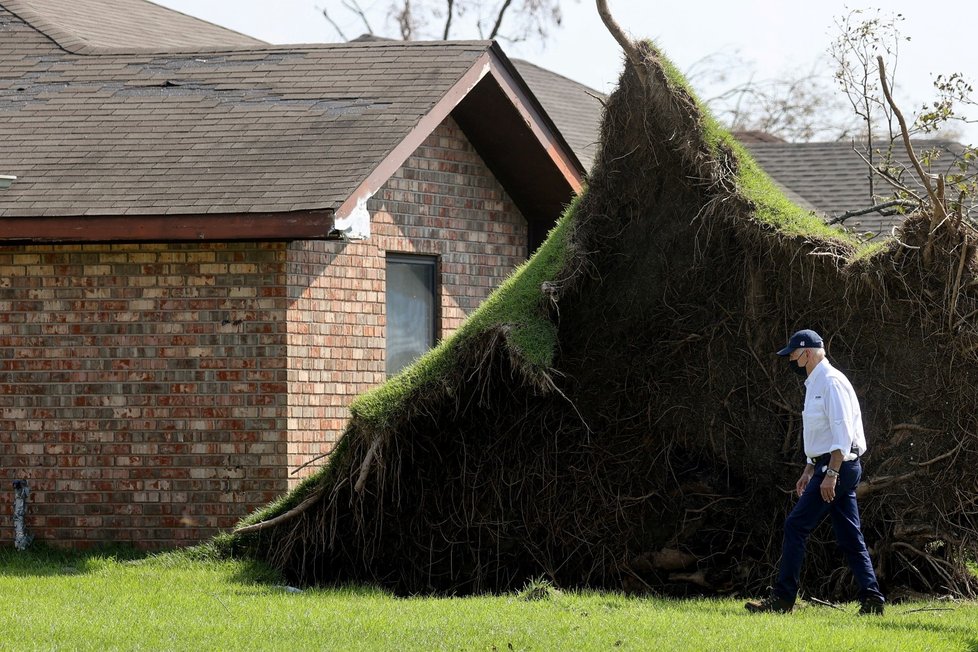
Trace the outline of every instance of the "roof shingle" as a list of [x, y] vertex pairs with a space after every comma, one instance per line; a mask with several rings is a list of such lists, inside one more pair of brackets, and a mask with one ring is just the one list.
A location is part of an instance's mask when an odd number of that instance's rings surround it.
[[176, 53], [116, 53], [105, 50], [82, 56], [54, 47], [37, 31], [7, 9], [12, 0], [0, 0], [0, 52], [5, 64], [0, 73], [0, 173], [18, 176], [16, 183], [0, 195], [0, 216], [32, 215], [135, 214], [156, 206], [157, 212], [199, 214], [203, 198], [210, 213], [336, 208], [491, 45], [487, 42], [421, 43], [390, 42], [277, 48], [269, 46]]
[[32, 25], [67, 51], [82, 52], [96, 48], [168, 50], [205, 47], [246, 47], [266, 45], [263, 41], [155, 4], [146, 0], [6, 0], [2, 3], [6, 9]]
[[[877, 175], [874, 181], [875, 198], [870, 190], [870, 169], [850, 142], [800, 143], [748, 141], [744, 143], [759, 164], [777, 184], [804, 200], [803, 206], [811, 208], [825, 217], [829, 218], [872, 207], [894, 196], [895, 190]], [[872, 213], [847, 219], [844, 226], [864, 233], [887, 234], [904, 220], [902, 215], [883, 215]], [[952, 141], [914, 140], [914, 149], [919, 154], [929, 150], [943, 151], [944, 155], [932, 163], [934, 171], [945, 171], [954, 155], [961, 152], [963, 146]], [[895, 164], [910, 168], [910, 160], [902, 146], [894, 147], [893, 160]], [[907, 183], [923, 192], [922, 188], [907, 175]], [[885, 150], [886, 144], [880, 143], [874, 149]]]

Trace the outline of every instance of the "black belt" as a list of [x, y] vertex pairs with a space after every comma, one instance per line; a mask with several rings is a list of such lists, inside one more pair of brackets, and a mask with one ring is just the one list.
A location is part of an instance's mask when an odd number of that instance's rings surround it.
[[[816, 466], [821, 463], [826, 463], [830, 460], [831, 456], [831, 452], [829, 453], [825, 453], [814, 458], [809, 458], [809, 462]], [[856, 446], [852, 446], [850, 450], [851, 453], [855, 453], [857, 457], [856, 458], [857, 461], [861, 456]], [[850, 460], [850, 461], [856, 461], [854, 460]]]

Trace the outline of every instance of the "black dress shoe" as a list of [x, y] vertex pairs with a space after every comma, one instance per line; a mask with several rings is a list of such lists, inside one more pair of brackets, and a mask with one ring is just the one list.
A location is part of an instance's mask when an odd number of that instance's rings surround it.
[[772, 592], [769, 596], [761, 600], [750, 601], [745, 604], [745, 608], [752, 613], [788, 613], [793, 610], [794, 602], [780, 597]]
[[862, 601], [857, 615], [883, 615], [884, 611], [884, 601], [877, 598], [870, 598]]

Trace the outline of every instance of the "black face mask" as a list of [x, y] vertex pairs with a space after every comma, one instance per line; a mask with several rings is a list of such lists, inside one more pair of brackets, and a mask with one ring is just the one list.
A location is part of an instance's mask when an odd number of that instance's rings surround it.
[[801, 377], [807, 377], [807, 369], [803, 366], [799, 366], [796, 361], [789, 360], [789, 366], [792, 371]]

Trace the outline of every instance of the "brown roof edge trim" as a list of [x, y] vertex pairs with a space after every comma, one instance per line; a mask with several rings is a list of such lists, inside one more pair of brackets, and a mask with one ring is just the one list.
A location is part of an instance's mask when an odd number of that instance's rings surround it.
[[357, 207], [375, 194], [434, 130], [441, 123], [450, 115], [452, 111], [485, 76], [491, 73], [491, 55], [486, 51], [479, 56], [473, 64], [462, 76], [411, 130], [366, 177], [336, 211], [336, 219], [347, 218]]
[[583, 166], [575, 154], [524, 82], [518, 80], [519, 74], [494, 42], [489, 52], [492, 61], [491, 70], [494, 77], [551, 158], [575, 193], [581, 193], [584, 177]]
[[328, 209], [282, 212], [180, 215], [138, 215], [30, 217], [0, 217], [0, 242], [49, 242], [53, 243], [206, 241], [313, 240], [329, 239], [333, 224], [333, 211]]

